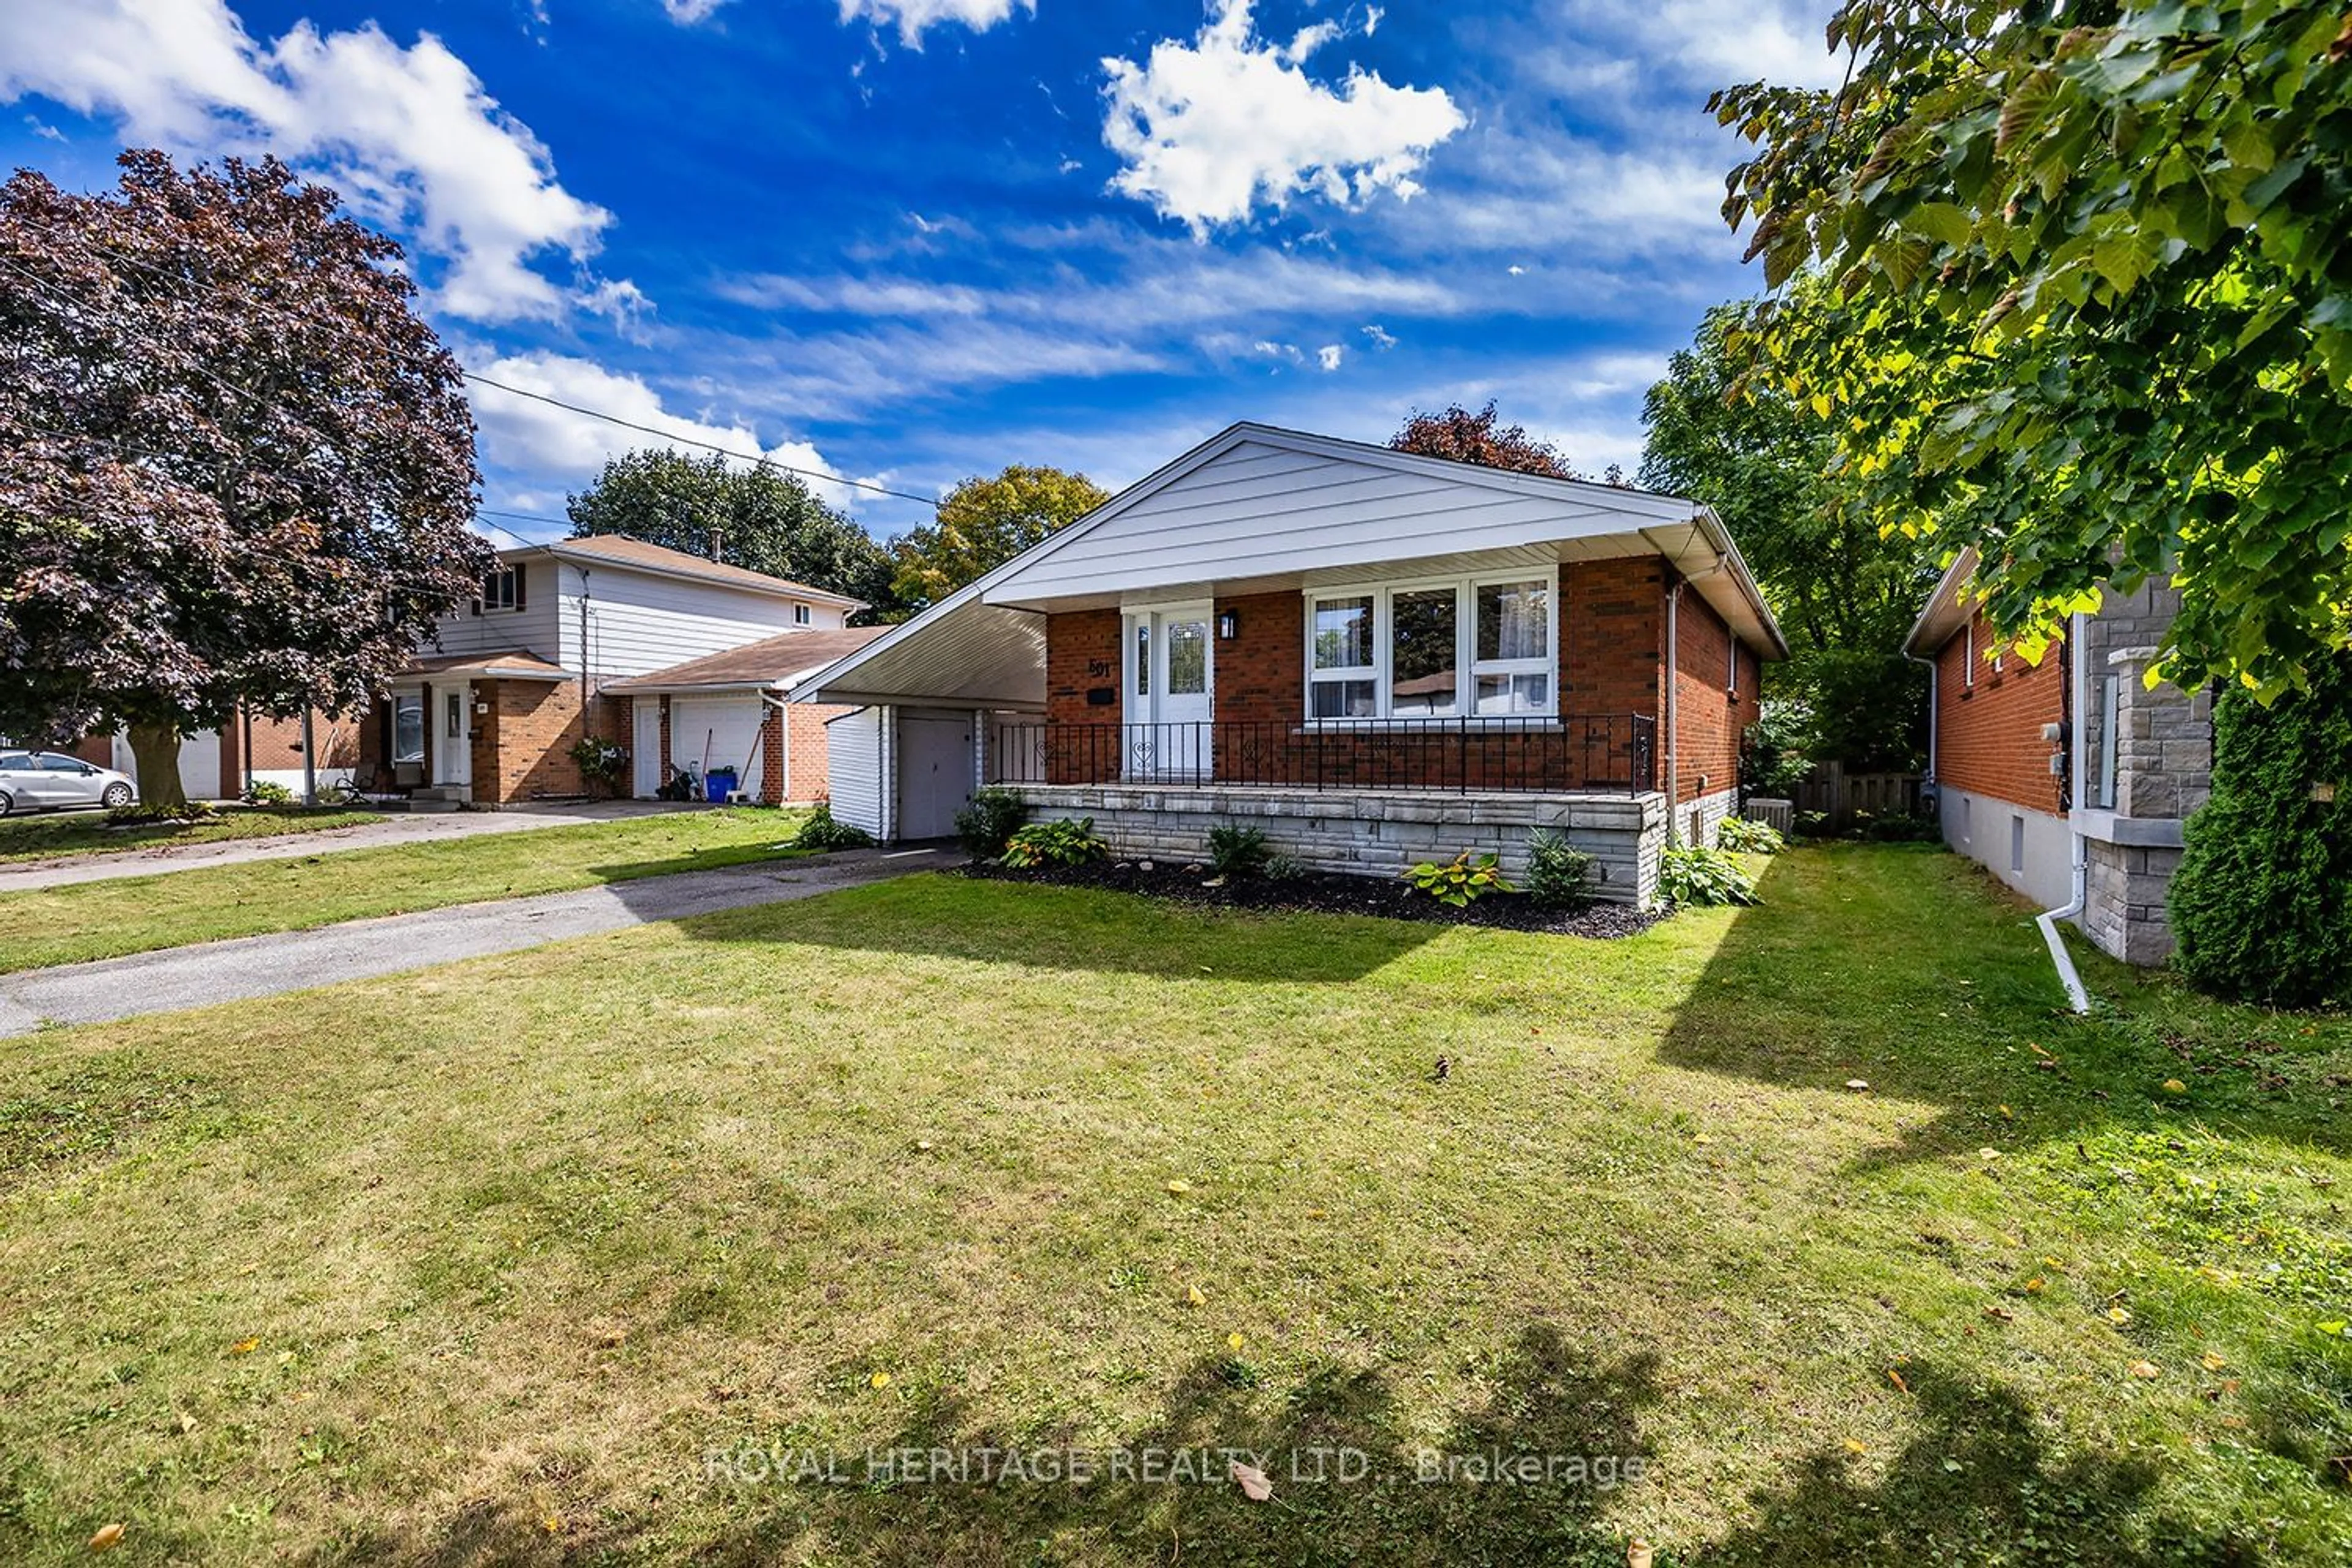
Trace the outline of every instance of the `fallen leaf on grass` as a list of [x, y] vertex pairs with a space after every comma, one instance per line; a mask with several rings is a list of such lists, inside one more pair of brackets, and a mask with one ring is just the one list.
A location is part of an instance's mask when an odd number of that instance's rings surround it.
[[2127, 1370], [2132, 1376], [2144, 1379], [2155, 1379], [2160, 1375], [2160, 1370], [2153, 1363], [2141, 1359], [2128, 1364]]
[[1858, 1092], [1868, 1092], [1871, 1087], [1868, 1081], [1861, 1079], [1853, 1079], [1846, 1081], [1845, 1088], [1852, 1091]]
[[1272, 1488], [1270, 1482], [1262, 1470], [1236, 1460], [1229, 1461], [1229, 1475], [1239, 1486], [1246, 1497], [1255, 1501], [1266, 1501], [1272, 1497]]
[[1886, 1373], [1894, 1386], [1907, 1395], [1911, 1392], [1909, 1386], [1897, 1369], [1889, 1368]]
[[1243, 1349], [1246, 1342], [1244, 1336], [1237, 1331], [1229, 1333], [1227, 1343], [1233, 1352], [1237, 1352]]
[[2226, 1359], [2217, 1352], [2208, 1352], [2201, 1357], [2201, 1364], [2207, 1371], [2217, 1371], [2227, 1365]]
[[2179, 1095], [2187, 1093], [2187, 1086], [2181, 1079], [2172, 1079], [2165, 1081], [2162, 1087], [2167, 1094]]
[[887, 1372], [877, 1371], [871, 1375], [868, 1384], [874, 1389], [877, 1390], [887, 1387], [892, 1379]]
[[1197, 1285], [1190, 1285], [1188, 1289], [1188, 1300], [1190, 1305], [1198, 1308], [1206, 1304], [1205, 1295]]
[[100, 1528], [89, 1539], [88, 1549], [94, 1552], [102, 1552], [112, 1549], [121, 1541], [126, 1527], [119, 1522], [111, 1522]]
[[251, 1353], [257, 1348], [260, 1342], [257, 1337], [250, 1337], [236, 1342], [230, 1347], [230, 1353], [240, 1356]]
[[2110, 1321], [2119, 1326], [2129, 1324], [2132, 1321], [2132, 1315], [2128, 1310], [2117, 1305], [2107, 1310], [2105, 1315]]
[[1191, 1190], [1189, 1183], [1181, 1179], [1172, 1179], [1166, 1183], [1166, 1191], [1171, 1194], [1180, 1195], [1186, 1194]]
[[2014, 1313], [1997, 1303], [1989, 1305], [1984, 1310], [1984, 1316], [1998, 1321], [2008, 1322], [2014, 1321]]
[[2039, 1294], [2046, 1289], [2046, 1282], [2042, 1277], [2034, 1277], [2027, 1281], [2022, 1289], [2029, 1294]]
[[1849, 1454], [1856, 1456], [1866, 1454], [1868, 1446], [1858, 1439], [1850, 1438], [1844, 1440], [1843, 1447]]

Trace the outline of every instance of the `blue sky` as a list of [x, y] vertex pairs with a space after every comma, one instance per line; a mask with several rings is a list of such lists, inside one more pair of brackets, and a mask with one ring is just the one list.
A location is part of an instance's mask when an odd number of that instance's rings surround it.
[[[1833, 80], [1820, 38], [1829, 0], [1509, 0], [1481, 5], [1292, 0], [452, 0], [409, 4], [228, 0], [55, 0], [0, 9], [0, 154], [75, 187], [104, 184], [120, 145], [152, 142], [190, 156], [269, 150], [342, 187], [361, 214], [408, 245], [436, 326], [471, 370], [646, 423], [926, 496], [1013, 460], [1081, 468], [1115, 489], [1241, 417], [1378, 441], [1415, 407], [1496, 400], [1590, 470], [1638, 460], [1640, 396], [1707, 305], [1759, 287], [1716, 211], [1737, 143], [1701, 111], [1710, 89], [1738, 79]], [[544, 538], [604, 456], [647, 439], [485, 389], [476, 392], [488, 508], [549, 519], [502, 525]], [[831, 489], [879, 537], [923, 521], [922, 505]]]

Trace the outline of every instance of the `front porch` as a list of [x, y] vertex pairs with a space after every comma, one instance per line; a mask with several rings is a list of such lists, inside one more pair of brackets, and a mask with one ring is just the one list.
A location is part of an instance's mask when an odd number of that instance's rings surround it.
[[1662, 793], [1282, 786], [1199, 782], [1009, 783], [997, 786], [1021, 798], [1035, 821], [1087, 818], [1122, 858], [1203, 861], [1210, 828], [1234, 825], [1258, 827], [1273, 848], [1317, 870], [1388, 879], [1422, 861], [1446, 861], [1462, 852], [1496, 855], [1507, 876], [1516, 880], [1526, 871], [1528, 837], [1534, 829], [1549, 827], [1593, 858], [1592, 892], [1599, 900], [1646, 907], [1654, 901], [1659, 857], [1666, 837], [1666, 806]]

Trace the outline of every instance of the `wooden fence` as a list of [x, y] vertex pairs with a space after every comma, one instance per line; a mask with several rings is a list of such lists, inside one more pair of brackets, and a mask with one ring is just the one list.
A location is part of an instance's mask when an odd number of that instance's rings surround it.
[[1832, 829], [1841, 831], [1851, 826], [1857, 812], [1879, 817], [1891, 813], [1917, 813], [1921, 810], [1922, 775], [1916, 773], [1848, 773], [1840, 763], [1822, 763], [1793, 792], [1798, 812], [1823, 812]]

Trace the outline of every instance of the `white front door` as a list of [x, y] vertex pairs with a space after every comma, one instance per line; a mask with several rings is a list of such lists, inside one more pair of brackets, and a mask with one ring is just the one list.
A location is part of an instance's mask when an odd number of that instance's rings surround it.
[[1211, 605], [1196, 605], [1130, 613], [1127, 618], [1125, 775], [1130, 778], [1196, 778], [1207, 775], [1213, 752], [1213, 616]]
[[472, 708], [470, 685], [435, 685], [429, 688], [428, 721], [433, 727], [433, 784], [438, 785], [470, 786], [472, 780]]
[[660, 697], [639, 697], [633, 700], [633, 748], [634, 794], [640, 799], [655, 798], [661, 784], [660, 741]]

